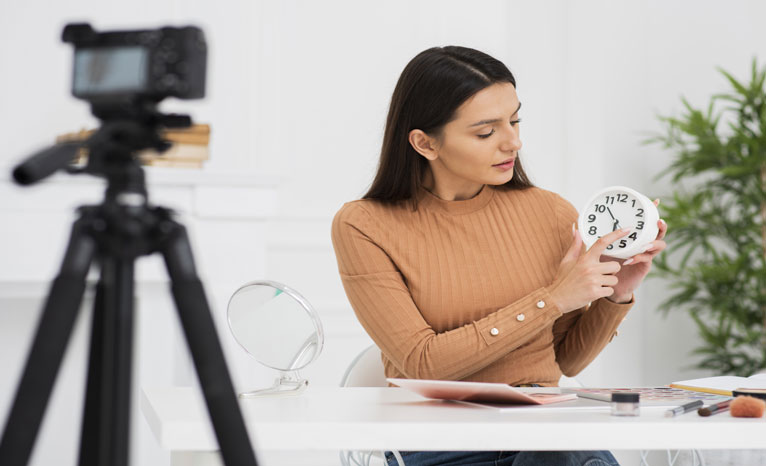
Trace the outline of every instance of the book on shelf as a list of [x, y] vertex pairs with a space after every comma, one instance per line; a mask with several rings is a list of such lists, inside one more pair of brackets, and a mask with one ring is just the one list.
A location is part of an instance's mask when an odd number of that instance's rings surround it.
[[[204, 161], [209, 159], [210, 126], [206, 124], [196, 124], [189, 128], [179, 129], [165, 129], [161, 131], [162, 138], [172, 143], [171, 147], [162, 154], [150, 149], [139, 152], [138, 157], [142, 164], [149, 166], [178, 167], [189, 168], [201, 168]], [[94, 134], [95, 130], [82, 130], [61, 135], [56, 138], [56, 143], [80, 141], [84, 141]], [[87, 148], [83, 148], [79, 151], [76, 164], [85, 164], [88, 156]]]

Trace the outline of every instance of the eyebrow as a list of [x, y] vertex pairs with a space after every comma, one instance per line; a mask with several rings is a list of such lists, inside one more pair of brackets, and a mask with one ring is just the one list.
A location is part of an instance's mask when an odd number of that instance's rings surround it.
[[[473, 124], [469, 125], [469, 127], [473, 127], [492, 123], [495, 123], [502, 120], [498, 118], [494, 118], [496, 119], [490, 119], [482, 120]], [[522, 105], [519, 101], [519, 105], [514, 114], [518, 113]]]

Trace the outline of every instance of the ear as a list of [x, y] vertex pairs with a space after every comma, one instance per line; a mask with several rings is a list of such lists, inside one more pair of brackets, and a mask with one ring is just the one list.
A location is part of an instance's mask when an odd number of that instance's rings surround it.
[[419, 153], [427, 159], [431, 161], [438, 159], [437, 143], [436, 139], [430, 136], [420, 129], [414, 129], [410, 131], [408, 140], [412, 147]]

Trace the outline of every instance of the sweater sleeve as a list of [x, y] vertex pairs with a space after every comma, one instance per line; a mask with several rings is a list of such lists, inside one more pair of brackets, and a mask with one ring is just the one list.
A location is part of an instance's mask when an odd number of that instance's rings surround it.
[[448, 331], [437, 333], [425, 320], [418, 309], [400, 272], [385, 251], [373, 238], [376, 226], [368, 212], [359, 204], [347, 203], [335, 216], [332, 226], [332, 238], [342, 282], [350, 303], [361, 324], [380, 349], [402, 374], [409, 378], [427, 379], [460, 380], [496, 361], [518, 347], [528, 342], [544, 328], [551, 325], [562, 313], [551, 303], [547, 288], [539, 288], [505, 307], [499, 309], [481, 319]]
[[[630, 303], [618, 304], [604, 298], [600, 298], [588, 306], [562, 315], [553, 325], [554, 347], [557, 362], [563, 374], [573, 376], [579, 373], [593, 361], [613, 337], [617, 328], [635, 302], [632, 297]], [[573, 240], [572, 235], [572, 223], [577, 221], [578, 214], [575, 208], [567, 201], [560, 196], [556, 195], [554, 200], [558, 225], [562, 257], [569, 248]]]

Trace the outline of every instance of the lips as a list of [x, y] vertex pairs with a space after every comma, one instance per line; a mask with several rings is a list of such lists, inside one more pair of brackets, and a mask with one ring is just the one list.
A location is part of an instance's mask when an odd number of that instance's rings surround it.
[[506, 164], [514, 161], [516, 159], [514, 158], [510, 158], [500, 163], [492, 165], [494, 166], [498, 166]]

